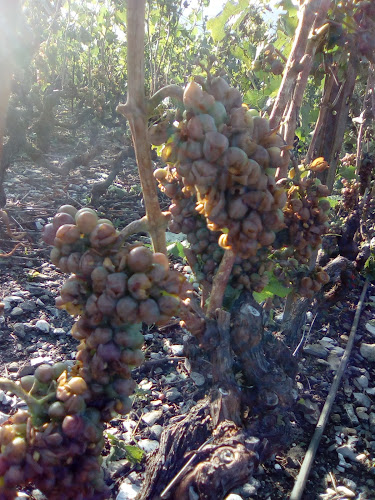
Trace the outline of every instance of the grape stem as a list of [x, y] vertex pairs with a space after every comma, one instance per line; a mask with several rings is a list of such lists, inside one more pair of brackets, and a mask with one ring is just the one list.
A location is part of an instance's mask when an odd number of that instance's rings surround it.
[[222, 307], [224, 295], [232, 270], [236, 258], [236, 254], [231, 250], [226, 250], [224, 254], [216, 274], [214, 278], [210, 298], [209, 304], [207, 310], [207, 315], [212, 318], [214, 316], [216, 309], [220, 309]]
[[183, 96], [183, 90], [180, 86], [172, 84], [174, 85], [168, 85], [163, 87], [150, 97], [147, 104], [147, 111], [148, 116], [152, 116], [153, 113], [159, 104], [165, 99], [169, 97], [178, 101], [182, 102]]
[[[127, 225], [124, 229], [122, 229], [119, 235], [119, 239], [118, 241], [122, 243], [124, 241], [130, 236], [137, 233], [144, 232], [149, 232], [149, 225], [148, 218], [145, 216], [140, 219], [133, 221]], [[160, 219], [161, 225], [165, 232], [171, 216], [170, 212], [162, 212], [163, 218], [164, 219]]]
[[55, 391], [39, 399], [37, 399], [26, 392], [20, 385], [13, 381], [4, 378], [0, 378], [0, 389], [11, 393], [15, 395], [24, 401], [27, 405], [31, 413], [36, 417], [44, 413], [44, 404], [56, 397]]

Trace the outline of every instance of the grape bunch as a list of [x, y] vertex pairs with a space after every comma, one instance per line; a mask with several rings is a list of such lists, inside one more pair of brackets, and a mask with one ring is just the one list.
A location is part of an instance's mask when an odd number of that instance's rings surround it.
[[330, 204], [326, 197], [329, 193], [329, 188], [325, 185], [321, 184], [319, 180], [310, 177], [304, 179], [289, 181], [291, 184], [287, 194], [287, 203], [284, 209], [285, 223], [287, 227], [287, 240], [294, 250], [293, 256], [300, 264], [308, 264], [313, 254], [313, 251], [320, 247], [322, 240], [322, 236], [327, 231], [328, 219], [328, 212], [330, 208]]
[[[285, 190], [275, 182], [275, 170], [288, 160], [282, 153], [286, 146], [280, 135], [269, 127], [269, 122], [243, 104], [240, 92], [231, 86], [221, 77], [215, 77], [200, 85], [194, 81], [190, 82], [184, 91], [183, 100], [185, 109], [184, 116], [177, 126], [169, 130], [171, 134], [163, 149], [162, 158], [169, 166], [163, 182], [162, 173], [158, 171], [157, 176], [167, 195], [175, 201], [175, 195], [181, 191], [184, 195], [193, 197], [196, 211], [206, 219], [208, 229], [222, 233], [218, 237], [219, 245], [225, 249], [231, 249], [240, 257], [244, 259], [255, 256], [259, 248], [270, 246], [275, 239], [275, 233], [284, 227], [282, 209], [286, 200]], [[176, 179], [176, 183], [169, 182], [169, 178]]]
[[366, 189], [370, 188], [371, 182], [375, 173], [375, 157], [369, 153], [365, 153], [362, 158], [359, 169], [360, 190], [360, 194], [363, 195]]
[[109, 498], [110, 492], [105, 483], [101, 466], [101, 453], [104, 445], [103, 428], [100, 412], [90, 405], [90, 392], [83, 377], [68, 375], [68, 367], [63, 363], [57, 363], [53, 366], [45, 364], [38, 367], [33, 376], [21, 377], [20, 385], [25, 394], [25, 399], [29, 406], [28, 410], [19, 410], [6, 422], [0, 427], [0, 443], [1, 447], [0, 462], [0, 497], [5, 500], [13, 500], [16, 496], [16, 486], [34, 483], [50, 500], [103, 499]]
[[358, 205], [360, 184], [355, 181], [349, 181], [343, 178], [342, 183], [344, 187], [342, 188], [341, 192], [343, 196], [342, 201], [342, 205], [345, 210], [349, 212], [353, 211]]
[[263, 50], [256, 59], [252, 62], [252, 68], [255, 72], [260, 70], [273, 73], [275, 75], [279, 75], [283, 74], [285, 62], [281, 60], [280, 54], [276, 50], [273, 44], [270, 43], [265, 46]]
[[118, 232], [108, 220], [100, 220], [95, 212], [89, 209], [77, 210], [70, 205], [61, 207], [51, 223], [46, 226], [43, 235], [45, 242], [54, 245], [50, 257], [62, 271], [73, 273], [62, 286], [56, 304], [78, 318], [72, 329], [72, 336], [80, 341], [74, 366], [70, 370], [62, 363], [38, 366], [33, 376], [22, 377], [20, 387], [29, 411], [16, 413], [0, 430], [0, 498], [14, 498], [15, 486], [32, 482], [51, 500], [68, 499], [102, 499], [110, 497], [101, 472], [101, 453], [104, 443], [103, 432], [104, 424], [118, 414], [125, 414], [130, 411], [135, 383], [131, 377], [131, 370], [143, 362], [141, 323], [163, 324], [179, 310], [181, 299], [188, 292], [185, 280], [178, 272], [170, 271], [167, 257], [141, 246], [123, 244]]

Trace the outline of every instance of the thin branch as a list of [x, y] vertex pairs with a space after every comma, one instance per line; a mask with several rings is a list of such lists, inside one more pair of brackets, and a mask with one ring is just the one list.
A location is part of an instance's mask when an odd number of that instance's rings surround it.
[[132, 135], [141, 184], [143, 193], [150, 235], [152, 240], [154, 251], [166, 253], [165, 226], [164, 227], [165, 218], [161, 211], [158, 199], [156, 183], [153, 174], [150, 147], [147, 136], [147, 118], [145, 98], [144, 63], [144, 42], [145, 0], [128, 0], [127, 11], [127, 38], [128, 42], [127, 59], [128, 74], [132, 76], [128, 82], [128, 95], [126, 104], [118, 106], [117, 111], [123, 114], [128, 119]]
[[326, 15], [325, 10], [328, 11], [330, 0], [306, 0], [301, 7], [299, 23], [295, 35], [292, 48], [286, 66], [280, 88], [271, 113], [270, 120], [270, 124], [271, 128], [275, 128], [280, 124], [288, 102], [293, 94], [296, 82], [296, 78], [301, 69], [301, 61], [306, 51], [306, 47], [309, 39], [310, 30], [315, 26], [318, 11], [320, 17]]
[[300, 500], [302, 496], [317, 450], [331, 411], [340, 382], [347, 365], [353, 345], [355, 334], [357, 329], [366, 292], [369, 284], [368, 280], [365, 281], [360, 299], [357, 305], [355, 316], [345, 351], [329, 392], [318, 422], [312, 439], [306, 454], [301, 468], [290, 496], [290, 500]]

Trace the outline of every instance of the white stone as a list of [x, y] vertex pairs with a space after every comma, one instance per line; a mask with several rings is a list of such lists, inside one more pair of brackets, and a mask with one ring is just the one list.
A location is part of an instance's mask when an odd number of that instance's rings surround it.
[[243, 500], [241, 496], [237, 494], [232, 493], [230, 494], [226, 497], [225, 496], [225, 500]]
[[129, 481], [125, 480], [120, 486], [118, 496], [117, 494], [116, 500], [135, 500], [141, 488], [141, 485], [134, 484]]
[[54, 328], [53, 331], [53, 335], [59, 336], [64, 335], [65, 335], [66, 332], [65, 331], [63, 328]]
[[360, 347], [360, 353], [366, 360], [374, 362], [375, 360], [375, 344], [370, 344], [362, 343]]
[[171, 345], [170, 348], [172, 352], [173, 355], [178, 356], [183, 356], [183, 354], [184, 346], [179, 344], [175, 344], [177, 345]]
[[39, 356], [35, 358], [31, 358], [30, 361], [31, 366], [37, 366], [44, 363], [50, 363], [52, 362], [52, 358], [47, 356], [48, 357]]
[[147, 413], [143, 414], [141, 418], [143, 422], [144, 422], [149, 426], [151, 427], [152, 426], [160, 419], [163, 413], [163, 411], [161, 410], [154, 410]]
[[352, 491], [348, 488], [344, 486], [337, 486], [337, 492], [340, 493], [345, 496], [349, 498], [354, 498], [356, 495], [356, 493]]
[[154, 451], [155, 450], [159, 447], [159, 442], [155, 440], [147, 439], [141, 439], [137, 444], [139, 448], [141, 448], [145, 453], [149, 453]]
[[35, 325], [36, 328], [41, 331], [45, 333], [48, 333], [50, 330], [50, 326], [48, 322], [44, 320], [38, 320]]

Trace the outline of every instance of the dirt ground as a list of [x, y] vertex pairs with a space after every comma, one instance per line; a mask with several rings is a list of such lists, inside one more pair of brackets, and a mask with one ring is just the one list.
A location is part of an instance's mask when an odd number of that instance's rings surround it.
[[[41, 229], [55, 213], [58, 206], [69, 203], [79, 208], [89, 204], [92, 185], [108, 176], [112, 159], [122, 145], [107, 134], [103, 134], [104, 151], [86, 167], [79, 167], [61, 176], [34, 165], [25, 158], [18, 158], [7, 173], [5, 185], [7, 196], [6, 212], [9, 216], [11, 235], [4, 220], [0, 228], [0, 252], [6, 254], [21, 243], [10, 257], [0, 257], [0, 299], [5, 303], [5, 314], [0, 319], [0, 374], [13, 379], [32, 373], [40, 363], [74, 358], [77, 342], [68, 334], [74, 321], [67, 313], [55, 307], [55, 298], [66, 277], [49, 262], [49, 250], [41, 239]], [[375, 361], [363, 346], [375, 344], [375, 330], [368, 322], [375, 318], [375, 287], [369, 286], [349, 363], [340, 386], [303, 498], [331, 500], [351, 498], [371, 500], [375, 498]], [[358, 276], [338, 299], [326, 301], [316, 314], [308, 314], [298, 380], [298, 396], [294, 414], [295, 436], [290, 450], [282, 450], [259, 468], [253, 478], [233, 493], [231, 499], [252, 498], [271, 500], [288, 498], [347, 342], [364, 281]], [[188, 332], [182, 330], [177, 320], [162, 328], [144, 328], [146, 363], [133, 372], [138, 386], [132, 410], [128, 416], [111, 422], [109, 432], [126, 444], [135, 445], [145, 451], [145, 457], [158, 447], [163, 426], [174, 416], [183, 415], [207, 393], [210, 385], [210, 367], [203, 362], [199, 371], [192, 371], [189, 361], [184, 355], [183, 344]], [[145, 215], [135, 160], [129, 157], [124, 163], [124, 168], [109, 189], [93, 207], [104, 217], [110, 218], [120, 230], [128, 223]], [[119, 452], [114, 454], [107, 462], [108, 481], [113, 487], [113, 499], [135, 499], [147, 461], [135, 465]], [[77, 152], [77, 139], [64, 138], [54, 144], [47, 160], [56, 165]], [[0, 411], [7, 415], [13, 413], [20, 403], [18, 399], [0, 391]], [[277, 316], [267, 327], [277, 332], [278, 328]], [[41, 498], [39, 492], [28, 490], [29, 498]], [[184, 263], [175, 261], [174, 267], [184, 270]], [[147, 235], [139, 235], [138, 240], [147, 241]], [[161, 198], [162, 203], [167, 206], [167, 200]]]

